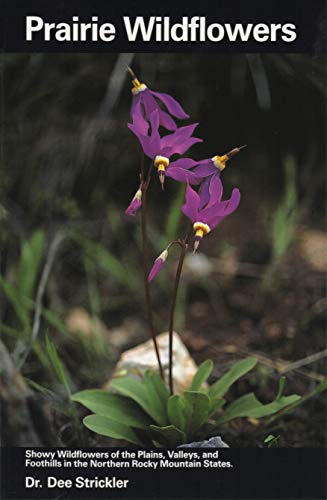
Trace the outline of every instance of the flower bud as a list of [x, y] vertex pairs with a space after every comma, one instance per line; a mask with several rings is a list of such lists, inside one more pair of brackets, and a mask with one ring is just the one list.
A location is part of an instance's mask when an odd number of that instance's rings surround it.
[[150, 271], [148, 278], [148, 282], [150, 283], [154, 278], [161, 270], [168, 256], [168, 251], [166, 248], [157, 258], [154, 262], [154, 263]]
[[142, 204], [142, 192], [140, 188], [135, 194], [130, 204], [126, 210], [125, 209], [125, 214], [131, 216], [135, 216], [137, 211], [141, 208]]

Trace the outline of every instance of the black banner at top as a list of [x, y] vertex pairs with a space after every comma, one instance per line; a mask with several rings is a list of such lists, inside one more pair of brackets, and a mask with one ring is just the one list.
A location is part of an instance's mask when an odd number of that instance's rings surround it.
[[1, 16], [1, 49], [5, 52], [201, 52], [291, 52], [321, 53], [325, 51], [325, 0], [270, 0], [265, 2], [261, 0], [202, 0], [198, 2], [167, 0], [163, 2], [153, 2], [153, 0], [92, 0], [58, 0], [54, 2], [43, 0], [4, 0]]

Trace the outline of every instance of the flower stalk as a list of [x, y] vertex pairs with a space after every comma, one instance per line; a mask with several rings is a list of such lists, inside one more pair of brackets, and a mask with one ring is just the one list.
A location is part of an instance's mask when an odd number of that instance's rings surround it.
[[147, 224], [147, 191], [151, 177], [151, 166], [149, 169], [146, 181], [144, 179], [144, 171], [143, 160], [142, 158], [141, 175], [143, 174], [143, 178], [141, 182], [142, 202], [141, 219], [142, 241], [143, 265], [144, 286], [145, 296], [145, 302], [147, 318], [151, 337], [153, 342], [161, 378], [164, 380], [164, 373], [161, 361], [160, 354], [155, 332], [153, 320], [151, 298], [148, 277], [148, 247]]

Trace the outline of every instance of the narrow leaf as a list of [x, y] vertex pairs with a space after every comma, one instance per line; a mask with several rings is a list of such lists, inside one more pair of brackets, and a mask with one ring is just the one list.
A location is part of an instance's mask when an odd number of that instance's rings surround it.
[[210, 399], [210, 406], [208, 414], [208, 418], [215, 414], [226, 402], [226, 400], [222, 398], [218, 397], [216, 397]]
[[189, 388], [190, 391], [198, 391], [206, 380], [207, 380], [213, 369], [214, 364], [213, 364], [212, 360], [207, 360], [201, 364], [193, 378], [192, 382]]
[[210, 387], [207, 394], [211, 397], [220, 397], [224, 396], [234, 382], [253, 369], [257, 362], [257, 359], [253, 357], [248, 357], [234, 364], [232, 368], [221, 378]]
[[227, 407], [222, 416], [216, 420], [216, 424], [218, 425], [239, 417], [261, 418], [265, 416], [271, 415], [300, 399], [300, 396], [296, 395], [286, 396], [265, 405], [260, 402], [252, 392], [237, 399]]
[[164, 426], [168, 424], [167, 415], [167, 400], [165, 396], [162, 400], [161, 394], [157, 391], [157, 385], [158, 381], [154, 382], [153, 378], [153, 374], [148, 371], [144, 372], [144, 383], [146, 390], [148, 399], [152, 414], [155, 420], [160, 426]]
[[185, 400], [179, 395], [176, 394], [169, 397], [167, 408], [168, 410], [168, 418], [171, 424], [183, 431], [185, 430], [186, 422], [184, 411], [185, 411]]
[[24, 242], [22, 246], [21, 254], [18, 269], [16, 282], [17, 288], [21, 297], [27, 297], [32, 298], [33, 291], [43, 255], [45, 243], [45, 236], [43, 231], [39, 230], [34, 232], [30, 240]]
[[201, 392], [191, 391], [184, 391], [183, 395], [185, 402], [185, 408], [184, 412], [186, 423], [186, 433], [188, 437], [192, 437], [194, 433], [198, 430], [207, 419], [210, 406], [210, 401], [209, 397], [205, 394]]
[[66, 390], [68, 396], [71, 398], [71, 392], [70, 388], [67, 374], [64, 366], [59, 357], [55, 348], [53, 344], [49, 339], [47, 335], [46, 338], [46, 349], [51, 362], [61, 383], [63, 384]]

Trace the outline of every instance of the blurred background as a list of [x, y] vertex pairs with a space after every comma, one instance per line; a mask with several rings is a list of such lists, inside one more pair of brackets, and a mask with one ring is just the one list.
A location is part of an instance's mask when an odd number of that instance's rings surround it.
[[[236, 185], [243, 193], [240, 208], [204, 239], [196, 256], [187, 258], [176, 312], [176, 327], [197, 363], [211, 357], [216, 366], [213, 378], [222, 374], [233, 362], [249, 354], [258, 356], [261, 364], [254, 374], [238, 383], [230, 398], [254, 389], [263, 402], [274, 398], [281, 373], [287, 376], [286, 392], [313, 395], [325, 375], [326, 341], [325, 335], [327, 246], [325, 230], [325, 160], [326, 106], [325, 61], [320, 57], [286, 54], [213, 55], [193, 54], [14, 54], [2, 56], [2, 134], [0, 191], [0, 287], [1, 369], [5, 382], [1, 392], [4, 445], [67, 445], [94, 444], [96, 438], [80, 428], [78, 411], [69, 402], [69, 391], [102, 386], [108, 379], [121, 352], [148, 338], [144, 309], [140, 217], [128, 218], [123, 213], [138, 187], [140, 152], [136, 139], [127, 128], [131, 103], [130, 80], [125, 67], [131, 65], [141, 81], [152, 89], [172, 94], [199, 125], [196, 134], [205, 140], [187, 152], [194, 159], [208, 158], [247, 143], [247, 148], [229, 162], [222, 175], [226, 198]], [[155, 178], [149, 193], [149, 250], [151, 263], [173, 238], [184, 236], [186, 221], [180, 210], [184, 195], [184, 186], [167, 179], [164, 193]], [[277, 427], [269, 430], [276, 438], [276, 446], [326, 446], [325, 397], [320, 393], [284, 417]], [[167, 330], [172, 281], [178, 256], [173, 250], [164, 270], [151, 285], [157, 333]], [[221, 434], [233, 446], [261, 446], [269, 431], [258, 428], [257, 422], [243, 421], [228, 427]]]

